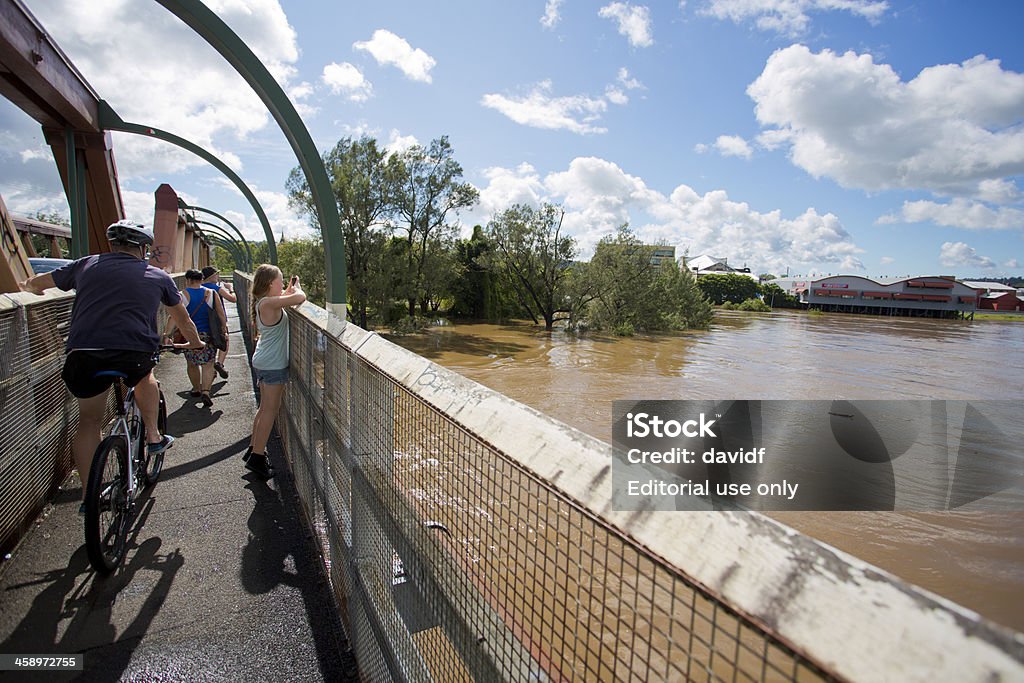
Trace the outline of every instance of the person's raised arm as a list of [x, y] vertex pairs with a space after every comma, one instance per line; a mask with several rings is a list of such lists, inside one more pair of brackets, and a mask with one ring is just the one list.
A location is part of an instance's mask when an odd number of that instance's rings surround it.
[[265, 307], [269, 307], [273, 309], [282, 309], [286, 307], [296, 306], [306, 301], [307, 297], [302, 289], [297, 276], [293, 276], [292, 281], [279, 297], [266, 297], [260, 301], [261, 308]]
[[53, 278], [52, 273], [43, 273], [45, 274], [36, 275], [25, 280], [19, 283], [19, 287], [23, 290], [39, 295], [43, 294], [45, 289], [53, 288], [57, 286]]
[[217, 291], [220, 296], [227, 301], [234, 303], [238, 302], [237, 301], [237, 296], [230, 290], [226, 284], [223, 284], [221, 288]]
[[188, 342], [187, 344], [175, 345], [178, 348], [187, 348], [198, 349], [202, 348], [206, 345], [200, 338], [196, 327], [189, 315], [185, 304], [179, 302], [177, 305], [168, 307], [168, 315], [173, 323], [182, 333]]

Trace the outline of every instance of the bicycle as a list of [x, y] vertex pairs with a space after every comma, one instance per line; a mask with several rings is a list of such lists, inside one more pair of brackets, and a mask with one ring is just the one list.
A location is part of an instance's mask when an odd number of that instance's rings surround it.
[[[97, 572], [105, 575], [114, 571], [124, 558], [128, 533], [137, 495], [144, 489], [155, 485], [162, 471], [164, 452], [151, 454], [147, 447], [146, 432], [141, 413], [135, 401], [134, 387], [128, 388], [122, 397], [125, 374], [115, 371], [100, 371], [95, 375], [117, 378], [113, 385], [116, 399], [117, 417], [109, 433], [100, 443], [93, 458], [85, 498], [85, 539], [89, 561]], [[166, 433], [167, 420], [166, 403], [163, 392], [159, 389], [158, 427], [161, 434]], [[180, 349], [170, 346], [161, 346], [159, 351]]]

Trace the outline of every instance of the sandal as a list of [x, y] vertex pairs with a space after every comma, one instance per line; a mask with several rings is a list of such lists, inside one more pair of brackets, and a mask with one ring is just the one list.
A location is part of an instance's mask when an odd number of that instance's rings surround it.
[[209, 392], [205, 391], [201, 393], [201, 400], [204, 407], [211, 407], [213, 404], [212, 398], [210, 397]]

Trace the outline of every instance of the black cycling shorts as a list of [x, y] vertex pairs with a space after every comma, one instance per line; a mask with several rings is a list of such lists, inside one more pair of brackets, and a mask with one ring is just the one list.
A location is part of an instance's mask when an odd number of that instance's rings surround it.
[[107, 371], [117, 371], [126, 374], [125, 383], [132, 388], [149, 373], [156, 363], [155, 353], [123, 350], [75, 350], [68, 354], [62, 372], [62, 377], [73, 396], [80, 398], [90, 398], [105, 392], [117, 378], [107, 375], [96, 377], [96, 372]]

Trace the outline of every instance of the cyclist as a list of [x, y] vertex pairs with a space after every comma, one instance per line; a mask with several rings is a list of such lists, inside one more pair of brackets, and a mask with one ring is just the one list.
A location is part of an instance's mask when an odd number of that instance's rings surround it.
[[122, 219], [105, 230], [112, 252], [86, 256], [51, 272], [35, 276], [21, 283], [21, 289], [38, 294], [49, 288], [78, 291], [73, 306], [62, 377], [72, 394], [78, 399], [79, 415], [78, 427], [71, 449], [83, 484], [83, 498], [93, 456], [99, 444], [107, 402], [107, 391], [116, 378], [96, 375], [100, 371], [117, 371], [126, 375], [125, 384], [135, 387], [135, 397], [145, 423], [149, 453], [157, 454], [166, 450], [175, 439], [158, 431], [159, 389], [151, 370], [155, 364], [160, 342], [157, 326], [157, 313], [161, 303], [168, 307], [168, 314], [188, 340], [180, 348], [200, 348], [204, 346], [171, 277], [163, 271], [146, 263], [148, 247], [154, 242], [152, 229]]

